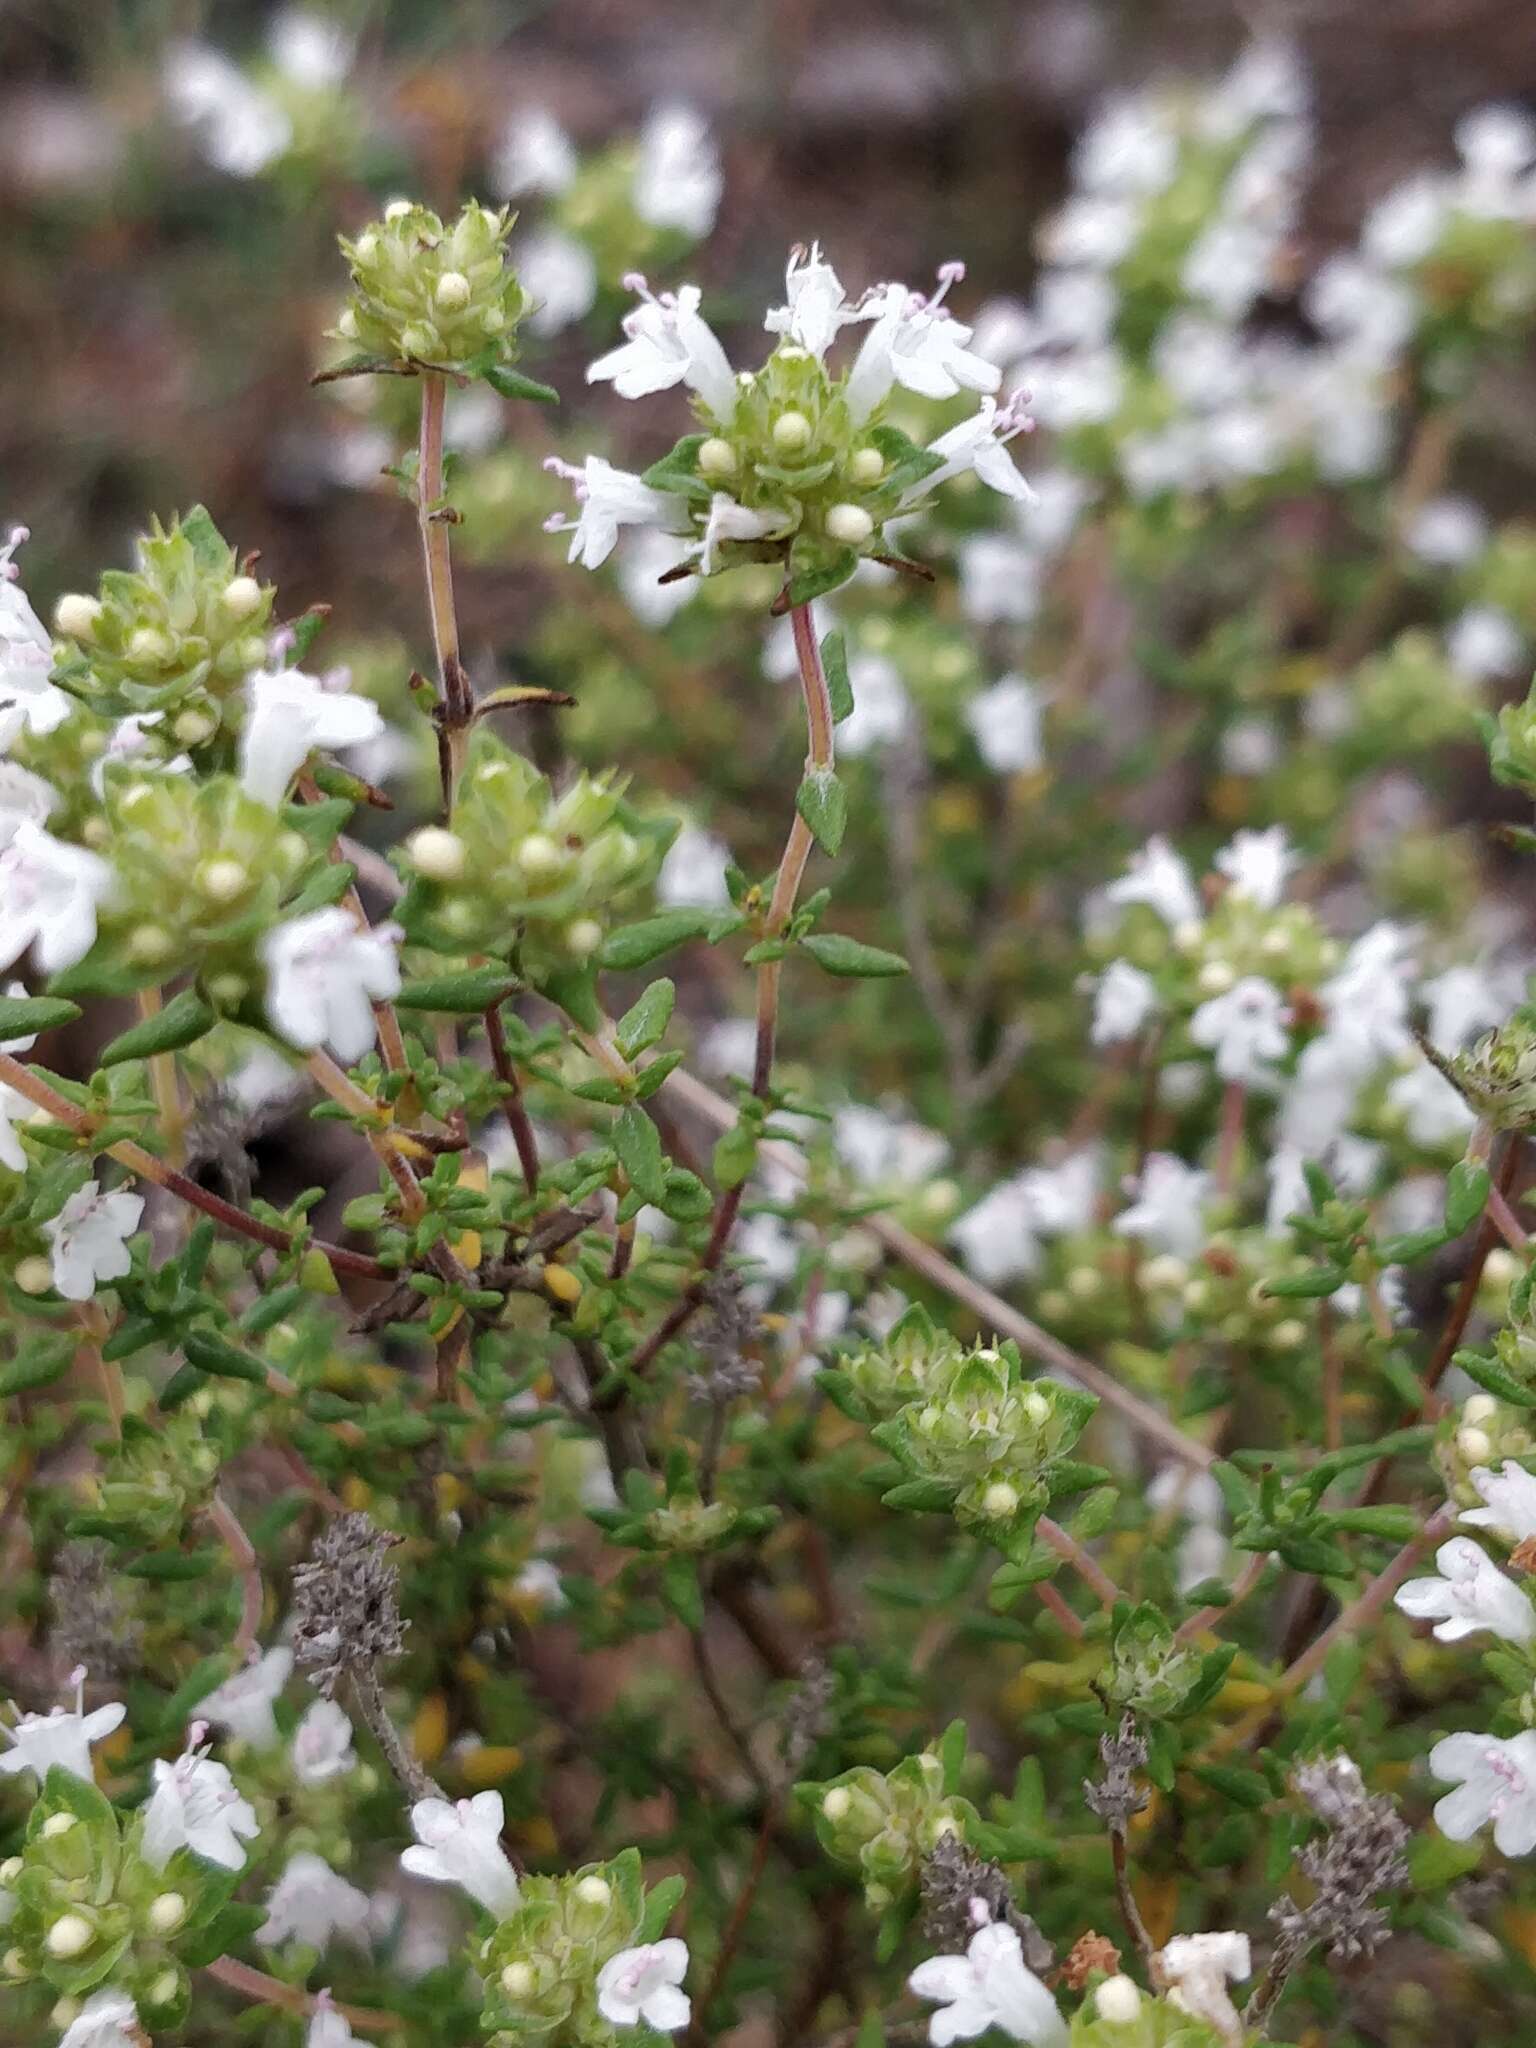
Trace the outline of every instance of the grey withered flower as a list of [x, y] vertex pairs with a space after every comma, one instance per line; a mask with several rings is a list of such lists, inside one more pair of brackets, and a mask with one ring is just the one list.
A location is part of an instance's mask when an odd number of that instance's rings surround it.
[[957, 1835], [941, 1836], [923, 1862], [920, 1877], [923, 1906], [923, 1934], [940, 1953], [964, 1953], [984, 1918], [1006, 1924], [1019, 1935], [1026, 1965], [1038, 1973], [1055, 1965], [1055, 1952], [1032, 1918], [1017, 1908], [1009, 1881], [999, 1865], [982, 1858]]
[[1135, 1778], [1148, 1761], [1148, 1743], [1138, 1732], [1133, 1714], [1126, 1713], [1116, 1733], [1103, 1735], [1099, 1745], [1104, 1774], [1100, 1781], [1084, 1780], [1084, 1801], [1094, 1815], [1112, 1826], [1123, 1830], [1134, 1815], [1140, 1812], [1147, 1802], [1147, 1795], [1136, 1785]]
[[1333, 1959], [1344, 1963], [1372, 1955], [1389, 1937], [1388, 1915], [1374, 1902], [1380, 1894], [1401, 1888], [1409, 1874], [1404, 1854], [1409, 1832], [1390, 1796], [1366, 1794], [1359, 1769], [1347, 1755], [1303, 1764], [1293, 1776], [1293, 1786], [1328, 1828], [1324, 1838], [1304, 1845], [1296, 1856], [1299, 1867], [1315, 1888], [1316, 1896], [1303, 1908], [1284, 1894], [1270, 1910], [1284, 1946], [1299, 1951], [1322, 1942]]
[[403, 1647], [404, 1626], [398, 1607], [398, 1571], [387, 1555], [396, 1539], [375, 1527], [366, 1514], [355, 1512], [339, 1516], [319, 1535], [310, 1557], [294, 1570], [292, 1644], [296, 1660], [324, 1696], [331, 1697], [343, 1676], [354, 1671], [370, 1672], [378, 1661], [396, 1656]]

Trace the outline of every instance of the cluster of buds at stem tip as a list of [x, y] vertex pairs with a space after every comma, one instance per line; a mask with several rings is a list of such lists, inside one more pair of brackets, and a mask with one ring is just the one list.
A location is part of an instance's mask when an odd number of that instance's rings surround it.
[[67, 593], [55, 607], [56, 681], [95, 710], [112, 717], [152, 714], [164, 720], [164, 738], [182, 748], [197, 749], [240, 720], [245, 679], [264, 663], [274, 594], [224, 540], [206, 510], [199, 506], [163, 526], [156, 520], [137, 543], [135, 570], [104, 573], [97, 594]]
[[[760, 370], [737, 373], [700, 310], [701, 291], [692, 285], [658, 296], [637, 273], [625, 280], [641, 301], [624, 322], [625, 341], [589, 368], [588, 380], [611, 382], [622, 397], [640, 398], [683, 383], [692, 392], [699, 426], [642, 476], [621, 472], [592, 456], [579, 471], [561, 467], [577, 489], [578, 517], [550, 522], [554, 530], [571, 532], [571, 557], [594, 569], [607, 557], [624, 525], [643, 525], [680, 536], [680, 563], [705, 576], [750, 560], [783, 563], [791, 603], [819, 594], [848, 579], [864, 556], [884, 556], [886, 522], [916, 509], [938, 485], [966, 471], [1012, 499], [1030, 495], [1006, 445], [1032, 425], [1021, 394], [998, 405], [999, 371], [969, 347], [971, 332], [943, 303], [964, 266], [947, 264], [930, 296], [892, 282], [851, 303], [818, 248], [797, 248], [788, 260], [785, 306], [770, 310], [764, 324], [779, 342]], [[885, 413], [898, 388], [935, 401], [968, 397], [974, 409], [926, 446], [917, 445]], [[828, 368], [827, 353], [844, 326], [862, 327], [861, 345], [841, 372]]]
[[535, 982], [589, 963], [601, 945], [610, 913], [653, 878], [676, 823], [642, 816], [624, 800], [622, 782], [611, 775], [580, 774], [558, 795], [528, 761], [482, 730], [476, 733], [448, 826], [424, 828], [407, 842], [404, 857], [409, 882], [399, 913], [407, 934], [454, 954], [515, 955], [519, 970]]
[[515, 215], [470, 201], [450, 227], [424, 205], [400, 198], [388, 204], [383, 217], [340, 245], [351, 267], [353, 291], [332, 333], [362, 356], [387, 364], [407, 364], [480, 375], [486, 364], [508, 364], [516, 355], [516, 329], [530, 307], [529, 298], [508, 262], [507, 243]]
[[907, 1757], [885, 1775], [868, 1766], [858, 1766], [825, 1783], [798, 1785], [796, 1794], [811, 1807], [819, 1842], [833, 1861], [860, 1874], [870, 1908], [880, 1912], [914, 1887], [927, 1861], [948, 1836], [963, 1838], [976, 1813], [970, 1803], [947, 1790], [949, 1774], [941, 1757], [931, 1750]]

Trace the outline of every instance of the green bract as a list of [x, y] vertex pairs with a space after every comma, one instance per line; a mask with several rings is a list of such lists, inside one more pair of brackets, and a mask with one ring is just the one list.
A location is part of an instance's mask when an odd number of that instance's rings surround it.
[[450, 228], [427, 207], [399, 199], [354, 239], [340, 238], [355, 288], [332, 333], [360, 352], [353, 368], [379, 364], [409, 364], [483, 374], [487, 368], [509, 365], [516, 358], [516, 330], [530, 303], [507, 259], [507, 240], [515, 217], [510, 210], [468, 203]]
[[903, 1758], [888, 1774], [862, 1765], [825, 1782], [799, 1785], [797, 1795], [813, 1808], [817, 1835], [825, 1852], [836, 1862], [861, 1873], [866, 1900], [872, 1909], [881, 1912], [914, 1884], [922, 1863], [942, 1838], [964, 1834], [977, 1815], [970, 1802], [951, 1793], [945, 1761], [931, 1749]]
[[180, 746], [196, 746], [238, 719], [238, 695], [247, 676], [267, 659], [265, 635], [275, 592], [243, 568], [205, 509], [198, 505], [163, 528], [157, 520], [137, 544], [138, 570], [104, 572], [96, 599], [73, 595], [60, 600], [55, 619], [64, 641], [54, 671], [60, 683], [95, 709], [109, 715], [164, 713], [167, 735]]

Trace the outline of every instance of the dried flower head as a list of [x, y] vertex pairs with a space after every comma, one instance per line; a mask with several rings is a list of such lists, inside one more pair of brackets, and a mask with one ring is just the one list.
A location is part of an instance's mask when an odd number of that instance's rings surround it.
[[1317, 1894], [1304, 1908], [1284, 1894], [1269, 1911], [1280, 1932], [1282, 1946], [1300, 1952], [1322, 1942], [1333, 1960], [1347, 1962], [1372, 1955], [1389, 1936], [1387, 1911], [1373, 1903], [1380, 1894], [1401, 1888], [1409, 1874], [1404, 1853], [1409, 1832], [1390, 1796], [1366, 1794], [1359, 1770], [1347, 1754], [1300, 1766], [1293, 1778], [1294, 1788], [1324, 1823], [1328, 1833], [1299, 1850], [1297, 1863]]
[[331, 1698], [341, 1678], [354, 1667], [369, 1669], [380, 1660], [395, 1657], [402, 1649], [404, 1628], [398, 1605], [398, 1571], [387, 1555], [395, 1539], [376, 1528], [364, 1513], [348, 1513], [335, 1520], [320, 1536], [310, 1557], [293, 1574], [294, 1607], [293, 1644], [295, 1658], [324, 1696]]
[[991, 1920], [1009, 1926], [1020, 1937], [1025, 1963], [1037, 1973], [1054, 1966], [1054, 1951], [1032, 1918], [1018, 1910], [1009, 1881], [999, 1865], [982, 1858], [957, 1835], [942, 1836], [924, 1861], [920, 1872], [924, 1937], [941, 1951], [964, 1951], [979, 1927]]
[[1117, 1732], [1101, 1737], [1099, 1754], [1105, 1773], [1099, 1781], [1084, 1781], [1084, 1797], [1090, 1811], [1111, 1827], [1124, 1828], [1132, 1817], [1144, 1808], [1148, 1797], [1135, 1784], [1135, 1775], [1144, 1768], [1148, 1757], [1148, 1743], [1137, 1731], [1134, 1715], [1128, 1713], [1123, 1716]]
[[59, 1552], [47, 1585], [51, 1618], [47, 1645], [59, 1666], [70, 1669], [83, 1664], [105, 1683], [134, 1669], [139, 1665], [143, 1630], [128, 1606], [129, 1585], [109, 1561], [117, 1555], [105, 1541], [90, 1540], [67, 1543]]

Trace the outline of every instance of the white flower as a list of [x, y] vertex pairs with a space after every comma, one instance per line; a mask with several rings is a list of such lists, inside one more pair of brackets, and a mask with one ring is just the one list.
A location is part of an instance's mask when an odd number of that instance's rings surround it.
[[571, 533], [568, 560], [595, 571], [610, 556], [622, 525], [637, 525], [677, 534], [687, 530], [686, 515], [677, 496], [650, 488], [637, 475], [615, 468], [598, 455], [588, 455], [580, 469], [555, 457], [546, 458], [544, 468], [571, 483], [580, 511], [575, 521], [555, 515], [545, 522], [545, 531]]
[[500, 1845], [504, 1806], [499, 1793], [488, 1791], [452, 1804], [436, 1797], [420, 1801], [412, 1807], [411, 1817], [418, 1844], [401, 1853], [402, 1866], [409, 1874], [436, 1882], [456, 1884], [499, 1919], [509, 1913], [518, 1904], [519, 1888], [516, 1873]]
[[633, 189], [634, 208], [641, 218], [654, 226], [679, 230], [694, 240], [702, 240], [713, 228], [723, 184], [719, 160], [706, 120], [693, 108], [684, 104], [669, 104], [652, 109], [641, 131]]
[[1073, 1152], [1054, 1167], [1029, 1167], [1020, 1174], [1019, 1181], [1035, 1227], [1046, 1236], [1067, 1235], [1087, 1229], [1093, 1222], [1101, 1177], [1101, 1156], [1097, 1146], [1087, 1145]]
[[28, 822], [41, 827], [57, 804], [59, 794], [48, 782], [11, 760], [0, 758], [0, 847], [7, 845], [19, 827]]
[[965, 1265], [983, 1284], [994, 1288], [1036, 1272], [1042, 1255], [1028, 1193], [1017, 1175], [999, 1184], [951, 1225], [948, 1234], [957, 1245]]
[[597, 297], [598, 279], [595, 257], [584, 243], [556, 229], [546, 227], [520, 239], [514, 252], [518, 277], [535, 304], [525, 324], [534, 333], [544, 337], [555, 335], [590, 311]]
[[1226, 1082], [1260, 1086], [1272, 1079], [1273, 1062], [1283, 1057], [1289, 1048], [1286, 999], [1272, 982], [1256, 975], [1240, 979], [1228, 992], [1201, 1005], [1190, 1019], [1189, 1032], [1193, 1043], [1214, 1052], [1216, 1072]]
[[1114, 1233], [1134, 1237], [1160, 1251], [1188, 1260], [1200, 1250], [1206, 1237], [1202, 1208], [1210, 1189], [1211, 1174], [1167, 1153], [1152, 1153], [1147, 1159], [1137, 1183], [1137, 1199], [1112, 1222]]
[[46, 1714], [28, 1713], [19, 1715], [13, 1726], [0, 1722], [0, 1733], [11, 1746], [0, 1752], [0, 1773], [12, 1775], [31, 1770], [41, 1785], [51, 1767], [57, 1766], [87, 1781], [94, 1779], [89, 1747], [113, 1732], [125, 1718], [126, 1707], [115, 1701], [86, 1714], [83, 1699], [85, 1668], [79, 1666], [70, 1677], [76, 1693], [74, 1708], [54, 1707]]
[[1435, 1619], [1434, 1636], [1442, 1642], [1454, 1642], [1485, 1628], [1507, 1642], [1528, 1643], [1536, 1636], [1536, 1611], [1525, 1594], [1492, 1561], [1476, 1542], [1467, 1537], [1453, 1537], [1436, 1552], [1437, 1576], [1411, 1579], [1396, 1591], [1395, 1604], [1414, 1619]]
[[1017, 393], [1000, 409], [993, 397], [983, 396], [976, 411], [928, 445], [927, 453], [940, 457], [940, 466], [911, 487], [902, 498], [901, 509], [906, 510], [927, 497], [947, 480], [972, 470], [981, 481], [1004, 496], [1021, 501], [1030, 499], [1033, 491], [1006, 451], [1006, 444], [1034, 426], [1021, 394]]
[[1441, 1797], [1434, 1809], [1434, 1819], [1444, 1834], [1452, 1840], [1465, 1841], [1492, 1820], [1495, 1845], [1506, 1856], [1525, 1856], [1536, 1848], [1536, 1731], [1525, 1731], [1507, 1740], [1463, 1731], [1444, 1738], [1432, 1748], [1427, 1762], [1434, 1777], [1458, 1783], [1458, 1789]]
[[1019, 1937], [1010, 1926], [990, 1922], [977, 1930], [964, 1955], [936, 1956], [920, 1964], [907, 1979], [911, 1992], [940, 2006], [929, 2021], [929, 2039], [934, 2048], [944, 2048], [954, 2041], [975, 2039], [994, 2026], [1017, 2041], [1033, 2044], [1033, 2048], [1065, 2048], [1068, 2032], [1049, 1990], [1026, 1966]]
[[1033, 618], [1039, 606], [1040, 564], [1035, 554], [1022, 542], [1005, 534], [979, 533], [965, 537], [959, 544], [958, 557], [962, 608], [967, 619], [979, 624], [1003, 620], [1025, 622]]
[[155, 1870], [163, 1870], [172, 1855], [184, 1847], [227, 1870], [241, 1871], [247, 1859], [241, 1840], [254, 1840], [260, 1832], [255, 1810], [234, 1785], [229, 1770], [196, 1746], [203, 1725], [194, 1723], [191, 1746], [172, 1763], [158, 1758], [153, 1765], [154, 1788], [143, 1814], [142, 1853]]
[[1140, 226], [1141, 208], [1125, 196], [1087, 193], [1074, 196], [1044, 225], [1037, 238], [1038, 250], [1046, 262], [1067, 267], [1084, 267], [1107, 272], [1117, 266], [1133, 246]]
[[355, 46], [350, 35], [338, 24], [299, 7], [287, 7], [279, 14], [268, 35], [268, 48], [274, 63], [289, 81], [311, 92], [332, 90], [342, 84], [353, 59]]
[[492, 160], [492, 183], [499, 195], [510, 197], [526, 191], [560, 193], [575, 179], [579, 161], [572, 141], [556, 117], [545, 107], [530, 107], [515, 114], [504, 131]]
[[691, 1999], [680, 1989], [690, 1960], [685, 1942], [671, 1938], [618, 1952], [603, 1965], [596, 1978], [596, 2001], [599, 2014], [612, 2025], [626, 2027], [643, 2023], [659, 2032], [674, 2033], [688, 2024], [691, 2014]]
[[866, 1105], [848, 1104], [834, 1112], [832, 1141], [841, 1160], [863, 1185], [910, 1188], [922, 1185], [943, 1166], [949, 1155], [949, 1143], [943, 1136], [913, 1121], [903, 1119]]
[[256, 1932], [255, 1939], [271, 1947], [297, 1938], [316, 1950], [324, 1950], [338, 1935], [364, 1949], [369, 1948], [372, 1902], [369, 1895], [346, 1881], [318, 1856], [305, 1850], [290, 1856], [280, 1878], [267, 1895], [267, 1920]]
[[1433, 1148], [1464, 1138], [1477, 1122], [1474, 1114], [1456, 1088], [1427, 1061], [1423, 1061], [1392, 1081], [1385, 1096], [1389, 1108], [1402, 1117], [1408, 1137], [1417, 1145]]
[[1162, 116], [1162, 110], [1143, 95], [1128, 95], [1106, 101], [1083, 131], [1072, 152], [1072, 175], [1079, 190], [1147, 195], [1162, 191], [1171, 179], [1178, 161], [1177, 136]]
[[939, 270], [939, 290], [929, 297], [896, 283], [881, 286], [871, 301], [872, 325], [849, 372], [844, 395], [853, 424], [862, 425], [895, 385], [931, 399], [953, 398], [963, 389], [986, 393], [996, 392], [1002, 379], [998, 367], [968, 349], [972, 328], [954, 320], [943, 303], [951, 284], [964, 275], [964, 265], [949, 262]]
[[99, 1284], [122, 1277], [132, 1269], [126, 1242], [138, 1227], [144, 1207], [144, 1198], [122, 1190], [104, 1194], [93, 1178], [70, 1196], [60, 1211], [43, 1226], [51, 1247], [50, 1261], [54, 1288], [68, 1301], [90, 1301]]
[[1358, 1078], [1382, 1060], [1410, 1050], [1413, 1043], [1407, 1020], [1411, 1003], [1409, 981], [1412, 965], [1404, 956], [1412, 934], [1389, 921], [1379, 921], [1353, 942], [1338, 972], [1318, 991], [1328, 1014], [1327, 1052], [1318, 1053], [1325, 1040], [1315, 1040], [1306, 1050], [1314, 1068], [1329, 1062], [1341, 1071], [1352, 1065]]
[[292, 1670], [293, 1654], [287, 1647], [276, 1646], [228, 1678], [194, 1708], [196, 1715], [259, 1750], [274, 1747], [280, 1739], [272, 1706], [284, 1689]]
[[1467, 1525], [1488, 1528], [1512, 1543], [1519, 1544], [1536, 1535], [1536, 1476], [1512, 1460], [1505, 1460], [1500, 1474], [1487, 1467], [1475, 1467], [1468, 1476], [1485, 1505], [1462, 1513], [1459, 1519]]
[[[150, 735], [163, 723], [163, 713], [151, 712], [125, 716], [116, 723], [104, 750], [92, 764], [90, 772], [91, 787], [99, 799], [105, 795], [106, 770], [117, 762], [129, 762], [150, 750]], [[159, 773], [185, 773], [191, 770], [191, 758], [184, 753], [152, 764]]]
[[1036, 686], [1020, 674], [1009, 674], [971, 700], [964, 709], [965, 720], [987, 767], [998, 773], [1027, 773], [1039, 768], [1042, 760], [1041, 731], [1043, 700]]
[[560, 1611], [568, 1605], [559, 1568], [551, 1559], [536, 1557], [528, 1560], [520, 1569], [514, 1581], [514, 1590], [523, 1598], [548, 1611]]
[[1299, 858], [1291, 848], [1283, 825], [1263, 831], [1240, 831], [1215, 857], [1215, 867], [1228, 879], [1230, 890], [1265, 909], [1275, 909], [1283, 897], [1286, 881]]
[[1163, 835], [1155, 835], [1131, 860], [1128, 872], [1109, 885], [1105, 892], [1108, 902], [1118, 905], [1144, 904], [1152, 909], [1170, 927], [1201, 922], [1201, 902], [1185, 863]]
[[1210, 2023], [1224, 2039], [1238, 2048], [1245, 2037], [1239, 2017], [1226, 1990], [1226, 1981], [1239, 1982], [1252, 1975], [1250, 1944], [1246, 1934], [1224, 1931], [1176, 1937], [1162, 1949], [1154, 1965], [1168, 1988], [1168, 2003]]
[[854, 710], [838, 729], [838, 751], [849, 758], [860, 757], [878, 746], [899, 738], [907, 730], [912, 718], [911, 706], [895, 665], [882, 654], [860, 654], [849, 662], [849, 677], [854, 699]]
[[767, 313], [764, 323], [767, 332], [787, 338], [821, 360], [844, 325], [869, 317], [866, 306], [848, 302], [834, 268], [823, 259], [819, 244], [813, 244], [808, 252], [802, 245], [792, 249], [786, 269], [786, 304]]
[[1488, 218], [1517, 217], [1529, 207], [1523, 201], [1523, 180], [1536, 158], [1536, 123], [1525, 109], [1511, 104], [1491, 104], [1471, 110], [1455, 126], [1455, 140], [1465, 167], [1457, 202], [1467, 212]]
[[633, 273], [624, 281], [640, 295], [642, 303], [623, 320], [625, 342], [588, 367], [587, 382], [611, 381], [619, 395], [633, 400], [684, 383], [698, 394], [719, 422], [727, 422], [734, 411], [738, 389], [735, 375], [719, 341], [700, 313], [701, 289], [685, 284], [674, 294], [652, 295], [643, 277]]
[[347, 909], [332, 906], [276, 926], [262, 938], [260, 951], [268, 976], [266, 1013], [278, 1035], [306, 1051], [326, 1044], [345, 1063], [359, 1059], [374, 1043], [377, 1028], [371, 1002], [388, 1000], [399, 992], [398, 928], [388, 924], [370, 932], [360, 929]]
[[659, 871], [656, 886], [657, 900], [668, 907], [696, 905], [712, 908], [728, 906], [730, 900], [724, 874], [731, 855], [723, 842], [699, 828], [684, 824], [670, 846]]
[[1488, 544], [1489, 527], [1486, 515], [1470, 498], [1443, 495], [1427, 501], [1408, 521], [1403, 536], [1405, 546], [1422, 560], [1438, 567], [1462, 567], [1478, 558]]
[[616, 564], [616, 574], [625, 599], [640, 620], [654, 630], [661, 630], [699, 589], [698, 579], [688, 576], [665, 579], [687, 559], [687, 551], [676, 536], [653, 528], [635, 527]]
[[1425, 171], [1396, 186], [1369, 210], [1362, 225], [1361, 248], [1366, 257], [1399, 270], [1415, 266], [1431, 253], [1444, 230], [1451, 207], [1451, 183], [1441, 174]]
[[1525, 655], [1525, 637], [1509, 614], [1495, 605], [1483, 604], [1469, 607], [1448, 627], [1445, 652], [1454, 670], [1476, 682], [1511, 674], [1519, 668]]
[[97, 908], [110, 891], [114, 877], [110, 865], [91, 851], [54, 839], [31, 819], [22, 819], [0, 851], [0, 971], [12, 965], [32, 945], [39, 970], [51, 975], [75, 964], [89, 952], [97, 936]]
[[13, 555], [28, 537], [28, 529], [17, 526], [0, 549], [0, 753], [4, 753], [23, 726], [39, 735], [54, 730], [70, 712], [71, 700], [49, 682], [53, 653], [50, 638], [22, 589]]
[[343, 748], [378, 739], [384, 728], [382, 716], [375, 702], [296, 669], [256, 672], [246, 682], [246, 710], [239, 743], [241, 785], [247, 794], [274, 809], [286, 797], [292, 777], [313, 750]]
[[1129, 961], [1118, 959], [1110, 963], [1098, 980], [1090, 1035], [1093, 1045], [1118, 1044], [1135, 1037], [1158, 1004], [1156, 985], [1150, 976]]
[[135, 2003], [125, 1992], [110, 1988], [92, 1995], [63, 2032], [57, 2048], [140, 2048], [145, 2038], [139, 2026]]
[[358, 2037], [354, 2034], [346, 2017], [334, 2004], [328, 1990], [322, 1990], [317, 1995], [316, 2003], [306, 2035], [306, 2048], [360, 2048]]
[[313, 1785], [328, 1782], [351, 1771], [358, 1762], [353, 1747], [353, 1726], [347, 1713], [332, 1700], [318, 1699], [306, 1710], [293, 1734], [290, 1757], [295, 1777], [302, 1785]]
[[174, 42], [167, 52], [163, 74], [164, 90], [174, 116], [196, 133], [204, 154], [215, 168], [234, 176], [252, 177], [287, 151], [294, 137], [291, 119], [271, 96], [254, 87], [237, 67], [210, 46], [188, 40]]

